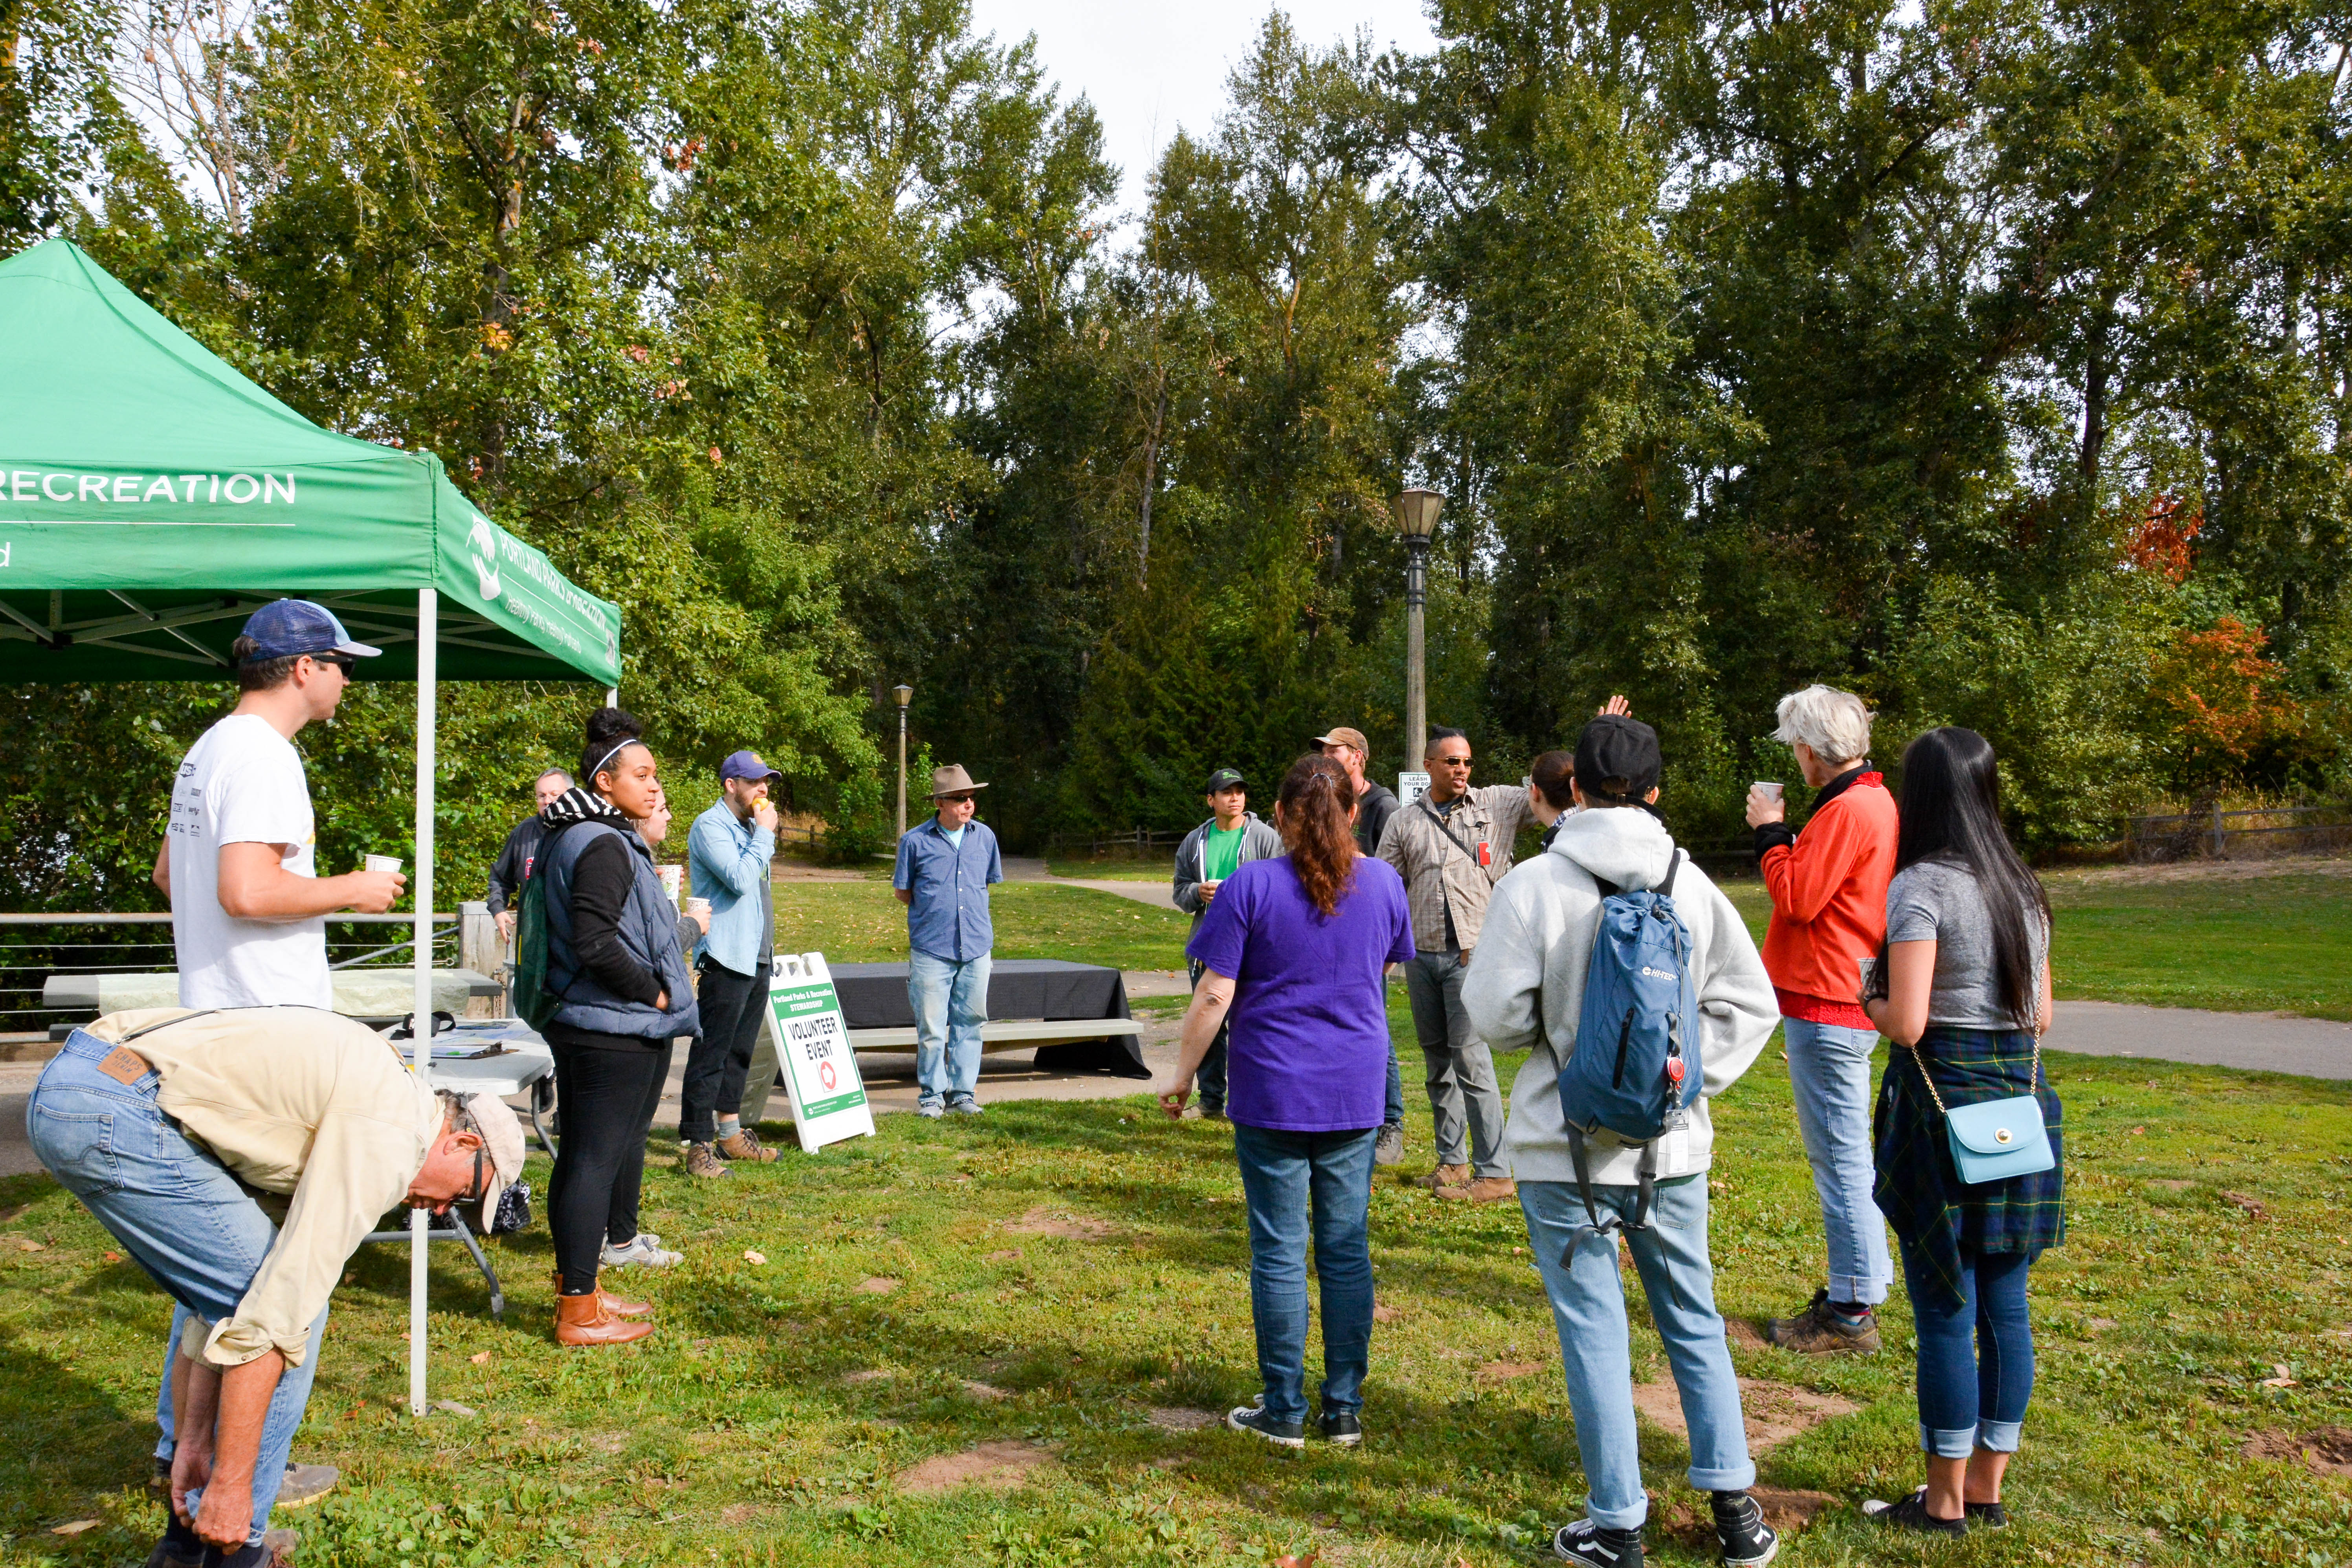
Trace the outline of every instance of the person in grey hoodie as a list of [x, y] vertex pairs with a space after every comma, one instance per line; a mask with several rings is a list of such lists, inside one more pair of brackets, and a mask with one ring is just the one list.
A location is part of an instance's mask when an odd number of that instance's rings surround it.
[[[1462, 999], [1474, 1030], [1496, 1051], [1529, 1050], [1514, 1085], [1504, 1139], [1538, 1267], [1554, 1311], [1589, 1495], [1587, 1518], [1560, 1529], [1554, 1549], [1566, 1561], [1605, 1568], [1641, 1568], [1647, 1505], [1639, 1463], [1626, 1314], [1616, 1239], [1588, 1224], [1556, 1080], [1574, 1050], [1584, 986], [1606, 882], [1625, 892], [1663, 883], [1678, 851], [1653, 813], [1661, 765], [1655, 731], [1632, 719], [1609, 714], [1585, 726], [1574, 756], [1574, 804], [1549, 848], [1514, 869], [1496, 887]], [[1779, 1020], [1772, 988], [1753, 940], [1729, 900], [1685, 858], [1676, 874], [1671, 899], [1691, 938], [1689, 966], [1699, 1008], [1703, 1095], [1655, 1144], [1655, 1185], [1646, 1228], [1623, 1231], [1671, 1366], [1690, 1433], [1690, 1485], [1712, 1492], [1723, 1562], [1748, 1568], [1770, 1561], [1778, 1542], [1747, 1490], [1756, 1477], [1744, 1434], [1738, 1386], [1714, 1299], [1706, 1226], [1712, 1129], [1707, 1102], [1747, 1071]], [[1628, 1221], [1636, 1214], [1641, 1149], [1602, 1130], [1587, 1136], [1592, 1198], [1597, 1207]]]
[[[1203, 791], [1213, 815], [1181, 841], [1176, 856], [1171, 892], [1176, 907], [1191, 915], [1195, 931], [1222, 882], [1244, 863], [1279, 857], [1286, 853], [1280, 834], [1247, 809], [1246, 780], [1236, 769], [1218, 768], [1210, 774]], [[1228, 1030], [1221, 1026], [1195, 1077], [1201, 1111], [1205, 1120], [1223, 1118], [1225, 1099]], [[1192, 984], [1197, 988], [1202, 973], [1200, 963], [1187, 959]]]

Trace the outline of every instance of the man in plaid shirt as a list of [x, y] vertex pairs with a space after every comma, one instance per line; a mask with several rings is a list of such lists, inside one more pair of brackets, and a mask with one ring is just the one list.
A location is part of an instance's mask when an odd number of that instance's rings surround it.
[[1488, 1203], [1511, 1199], [1517, 1192], [1501, 1152], [1505, 1112], [1490, 1050], [1473, 1032], [1461, 999], [1462, 987], [1480, 933], [1493, 887], [1510, 869], [1512, 842], [1532, 817], [1528, 792], [1517, 784], [1471, 787], [1472, 748], [1461, 731], [1433, 726], [1428, 793], [1391, 816], [1377, 851], [1406, 881], [1417, 956], [1404, 966], [1415, 1031], [1423, 1055], [1438, 1151], [1437, 1169], [1423, 1182], [1441, 1198]]

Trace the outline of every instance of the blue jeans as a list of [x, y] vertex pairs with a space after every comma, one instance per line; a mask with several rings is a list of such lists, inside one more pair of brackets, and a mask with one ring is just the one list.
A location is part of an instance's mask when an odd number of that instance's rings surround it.
[[1385, 1090], [1383, 1126], [1401, 1126], [1403, 1117], [1402, 1084], [1400, 1061], [1392, 1038], [1389, 1053]]
[[1373, 1320], [1374, 1295], [1367, 1231], [1376, 1129], [1297, 1133], [1234, 1124], [1234, 1145], [1248, 1209], [1253, 1317], [1266, 1411], [1278, 1421], [1305, 1421], [1304, 1361], [1308, 1313], [1305, 1268], [1311, 1232], [1325, 1343], [1321, 1408], [1326, 1415], [1360, 1411]]
[[1946, 1459], [1968, 1458], [1974, 1447], [2004, 1454], [2018, 1451], [2034, 1374], [2034, 1353], [2026, 1303], [2030, 1262], [2023, 1253], [1960, 1253], [1964, 1303], [1949, 1312], [1936, 1306], [1909, 1247], [1903, 1248], [1906, 1280], [1915, 1316], [1917, 1399], [1922, 1451]]
[[[1195, 1081], [1199, 1108], [1204, 1116], [1222, 1114], [1227, 1099], [1230, 1021], [1221, 1026], [1195, 1074]], [[1188, 960], [1191, 982], [1195, 990], [1205, 966], [1197, 960]]]
[[1832, 1302], [1875, 1304], [1886, 1300], [1894, 1275], [1885, 1222], [1872, 1197], [1874, 1179], [1872, 1058], [1877, 1031], [1785, 1018], [1783, 1027], [1797, 1117], [1822, 1213], [1828, 1265], [1826, 1285]]
[[908, 990], [918, 1032], [917, 1060], [919, 1101], [926, 1103], [971, 1098], [975, 1090], [982, 1059], [982, 1026], [985, 1022], [992, 955], [985, 952], [960, 963], [914, 949], [910, 953]]
[[[1615, 1236], [1595, 1237], [1575, 1184], [1521, 1181], [1518, 1193], [1535, 1258], [1553, 1310], [1589, 1496], [1588, 1515], [1595, 1525], [1622, 1530], [1638, 1529], [1646, 1519], [1647, 1502], [1640, 1468], [1627, 1322]], [[1714, 1297], [1707, 1239], [1706, 1175], [1703, 1173], [1655, 1187], [1648, 1229], [1624, 1233], [1675, 1378], [1689, 1433], [1689, 1485], [1703, 1490], [1746, 1489], [1756, 1478], [1745, 1437], [1737, 1381]], [[1634, 1186], [1605, 1184], [1592, 1188], [1598, 1207], [1631, 1218], [1638, 1197]]]
[[[49, 1173], [79, 1200], [176, 1304], [175, 1330], [189, 1312], [213, 1323], [232, 1317], [276, 1238], [276, 1226], [214, 1156], [192, 1143], [155, 1101], [158, 1076], [151, 1071], [129, 1086], [96, 1069], [116, 1047], [78, 1030], [43, 1072], [26, 1109], [27, 1131], [33, 1149]], [[282, 1372], [265, 1417], [254, 1474], [249, 1542], [262, 1537], [311, 1387], [328, 1314], [323, 1309], [311, 1327], [303, 1362]]]

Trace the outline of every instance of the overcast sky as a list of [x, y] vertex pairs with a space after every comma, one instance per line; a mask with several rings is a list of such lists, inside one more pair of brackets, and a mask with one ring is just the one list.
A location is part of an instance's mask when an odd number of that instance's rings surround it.
[[[1041, 62], [1066, 103], [1081, 92], [1091, 100], [1105, 127], [1107, 156], [1122, 170], [1121, 210], [1139, 211], [1150, 170], [1160, 150], [1180, 127], [1206, 133], [1224, 103], [1226, 77], [1251, 47], [1270, 7], [1265, 0], [1186, 0], [1181, 4], [1085, 0], [973, 0], [973, 27], [1008, 44], [1034, 32]], [[1426, 50], [1433, 40], [1418, 0], [1293, 0], [1284, 6], [1302, 41], [1319, 47], [1368, 26], [1376, 50], [1394, 45]]]

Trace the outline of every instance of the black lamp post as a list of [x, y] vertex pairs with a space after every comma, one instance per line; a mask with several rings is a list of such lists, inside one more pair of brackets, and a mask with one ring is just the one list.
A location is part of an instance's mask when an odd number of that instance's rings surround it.
[[1402, 492], [1392, 500], [1392, 511], [1408, 553], [1407, 582], [1408, 639], [1405, 761], [1407, 771], [1420, 773], [1424, 769], [1427, 731], [1424, 619], [1427, 552], [1445, 497], [1433, 490], [1412, 488]]

